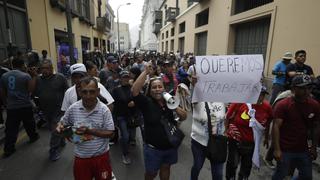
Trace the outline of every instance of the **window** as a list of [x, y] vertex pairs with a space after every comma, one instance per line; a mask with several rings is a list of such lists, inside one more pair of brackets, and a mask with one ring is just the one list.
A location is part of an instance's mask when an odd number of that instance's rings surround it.
[[174, 52], [174, 40], [172, 39], [170, 43], [170, 51], [173, 52]]
[[164, 42], [162, 42], [162, 52], [164, 52]]
[[162, 39], [164, 39], [164, 33], [162, 33]]
[[179, 39], [178, 45], [178, 49], [183, 55], [184, 53], [184, 49], [185, 39], [186, 38], [182, 37], [180, 38]]
[[84, 17], [90, 20], [90, 6], [89, 2], [90, 4], [89, 0], [81, 0], [82, 4], [81, 12], [83, 17]]
[[99, 45], [98, 38], [94, 38], [94, 47], [98, 47], [99, 46], [98, 43]]
[[78, 0], [70, 0], [72, 1], [68, 1], [70, 2], [70, 6], [73, 12], [80, 14], [81, 12], [81, 3], [78, 3]]
[[267, 47], [269, 30], [270, 24], [270, 17], [262, 19], [236, 25], [235, 30], [235, 39], [234, 52], [237, 54], [263, 54], [265, 59], [266, 55]]
[[187, 5], [187, 7], [190, 7], [193, 3], [193, 1], [192, 0], [188, 0]]
[[209, 9], [207, 9], [201, 12], [196, 15], [196, 26], [194, 27], [198, 27], [208, 24], [209, 13]]
[[124, 40], [124, 37], [122, 36], [121, 35], [120, 40]]
[[196, 55], [206, 55], [207, 45], [207, 31], [204, 32], [198, 33], [197, 32], [195, 39], [195, 51]]
[[168, 38], [168, 31], [166, 31], [166, 38]]
[[171, 36], [174, 36], [175, 32], [175, 28], [171, 28]]
[[165, 52], [168, 52], [168, 41], [166, 41]]
[[185, 22], [183, 22], [179, 24], [179, 33], [184, 33], [185, 31]]
[[235, 4], [235, 9], [234, 14], [236, 14], [252, 9], [269, 3], [273, 2], [273, 0], [234, 0]]

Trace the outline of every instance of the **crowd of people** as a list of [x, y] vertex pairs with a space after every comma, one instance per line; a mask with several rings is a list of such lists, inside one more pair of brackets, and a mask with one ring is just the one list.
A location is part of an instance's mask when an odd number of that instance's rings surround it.
[[[6, 110], [7, 114], [6, 120], [0, 115], [0, 128], [5, 127], [4, 158], [14, 154], [21, 120], [32, 144], [40, 138], [36, 126], [41, 127], [45, 123], [51, 133], [48, 158], [52, 161], [60, 160], [61, 149], [66, 145], [66, 139], [74, 144], [74, 178], [78, 180], [99, 179], [111, 179], [113, 174], [109, 151], [111, 145], [119, 141], [122, 152], [122, 161], [124, 165], [135, 164], [131, 161], [129, 145], [136, 145], [136, 129], [139, 128], [143, 142], [143, 152], [145, 171], [144, 176], [146, 180], [153, 180], [158, 174], [161, 180], [169, 180], [171, 166], [178, 162], [178, 144], [171, 136], [187, 118], [188, 114], [192, 115], [191, 146], [193, 161], [190, 177], [191, 180], [197, 180], [206, 159], [210, 160], [212, 179], [218, 180], [249, 179], [252, 166], [260, 167], [260, 139], [263, 138], [263, 144], [268, 150], [264, 158], [265, 164], [274, 170], [272, 180], [283, 179], [287, 176], [302, 179], [312, 179], [312, 160], [316, 160], [320, 126], [320, 77], [315, 77], [312, 68], [305, 64], [307, 51], [301, 50], [297, 51], [294, 56], [289, 52], [285, 53], [281, 60], [275, 64], [272, 73], [275, 77], [269, 99], [265, 99], [269, 94], [268, 89], [263, 84], [257, 104], [237, 103], [205, 102], [191, 103], [190, 99], [198, 79], [195, 66], [195, 56], [191, 53], [181, 54], [181, 52], [165, 54], [154, 53], [116, 54], [109, 54], [102, 58], [105, 66], [100, 70], [101, 65], [84, 57], [83, 62], [74, 64], [61, 72], [55, 72], [53, 63], [44, 49], [41, 56], [34, 52], [11, 58], [7, 64], [1, 67], [1, 110]], [[225, 137], [227, 144], [226, 159], [221, 161], [207, 155], [211, 148], [209, 141], [214, 137]], [[180, 106], [172, 108], [167, 105], [167, 100], [164, 96], [164, 92], [181, 99]], [[37, 125], [34, 114], [41, 119]], [[299, 173], [294, 173], [296, 168]], [[291, 63], [293, 57], [295, 62]]]

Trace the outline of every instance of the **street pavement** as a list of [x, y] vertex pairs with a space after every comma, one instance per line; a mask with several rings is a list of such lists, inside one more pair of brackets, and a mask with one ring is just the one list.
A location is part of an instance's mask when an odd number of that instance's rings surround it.
[[[73, 172], [73, 144], [68, 143], [61, 153], [61, 159], [55, 162], [48, 161], [48, 146], [50, 133], [44, 128], [39, 130], [41, 137], [38, 141], [32, 144], [28, 144], [28, 137], [24, 131], [20, 132], [17, 144], [17, 150], [15, 154], [5, 159], [0, 159], [0, 180], [68, 180], [73, 179], [72, 170]], [[112, 146], [110, 152], [113, 170], [117, 180], [144, 180], [144, 166], [142, 150], [142, 142], [139, 130], [137, 128], [137, 142], [136, 146], [130, 146], [130, 156], [132, 160], [132, 165], [124, 165], [121, 160], [121, 152], [120, 145], [116, 144]], [[191, 120], [189, 119], [182, 123], [181, 128], [185, 133], [186, 137], [179, 149], [179, 159], [177, 164], [172, 167], [171, 172], [171, 180], [189, 180], [191, 169], [193, 159], [192, 159], [190, 134], [191, 126]], [[271, 179], [272, 170], [265, 166], [263, 162], [260, 170], [253, 169], [250, 179], [255, 180], [267, 180]], [[211, 179], [209, 162], [206, 160], [199, 177], [199, 180], [207, 180]], [[320, 180], [319, 171], [314, 168], [313, 173], [313, 179]], [[0, 147], [0, 157], [3, 154], [2, 147]]]

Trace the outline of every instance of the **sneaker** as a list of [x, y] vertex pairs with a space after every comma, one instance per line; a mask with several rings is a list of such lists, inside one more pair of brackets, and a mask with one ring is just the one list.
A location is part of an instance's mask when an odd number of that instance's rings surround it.
[[269, 167], [271, 169], [275, 169], [276, 168], [271, 159], [271, 161], [270, 161], [265, 158], [263, 158], [264, 162], [268, 168]]
[[55, 151], [51, 151], [49, 155], [49, 159], [52, 161], [58, 161], [56, 160], [60, 159], [60, 153], [58, 151], [54, 150]]
[[116, 178], [112, 170], [112, 175], [111, 180], [116, 180]]
[[33, 143], [37, 141], [40, 137], [38, 133], [36, 133], [35, 137], [31, 138], [30, 137], [29, 143]]
[[5, 126], [2, 122], [0, 125], [0, 129], [4, 128]]
[[128, 155], [122, 155], [122, 162], [127, 165], [131, 164], [131, 160]]

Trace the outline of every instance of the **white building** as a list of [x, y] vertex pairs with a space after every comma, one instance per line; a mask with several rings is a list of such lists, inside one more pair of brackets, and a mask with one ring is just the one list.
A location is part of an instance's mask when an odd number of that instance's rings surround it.
[[[120, 47], [120, 51], [128, 52], [131, 48], [131, 44], [129, 28], [129, 24], [125, 23], [119, 23], [119, 33]], [[118, 51], [118, 38], [115, 38], [115, 50]], [[117, 32], [118, 33], [117, 27], [117, 23], [114, 23], [114, 27], [115, 31], [114, 31], [118, 36]]]
[[140, 28], [141, 28], [140, 37], [141, 35], [140, 42], [140, 49], [145, 50], [157, 50], [158, 48], [158, 42], [156, 35], [154, 34], [154, 30], [153, 26], [154, 22], [155, 11], [158, 10], [163, 1], [164, 0], [145, 0], [144, 3], [143, 10], [143, 14], [141, 23]]
[[107, 19], [108, 24], [110, 21], [110, 29], [107, 30], [109, 35], [107, 43], [107, 51], [110, 52], [114, 52], [115, 50], [115, 46], [116, 46], [115, 42], [116, 36], [116, 32], [114, 26], [114, 19], [115, 17], [114, 12], [108, 1], [108, 0], [106, 2], [106, 12], [105, 16]]

